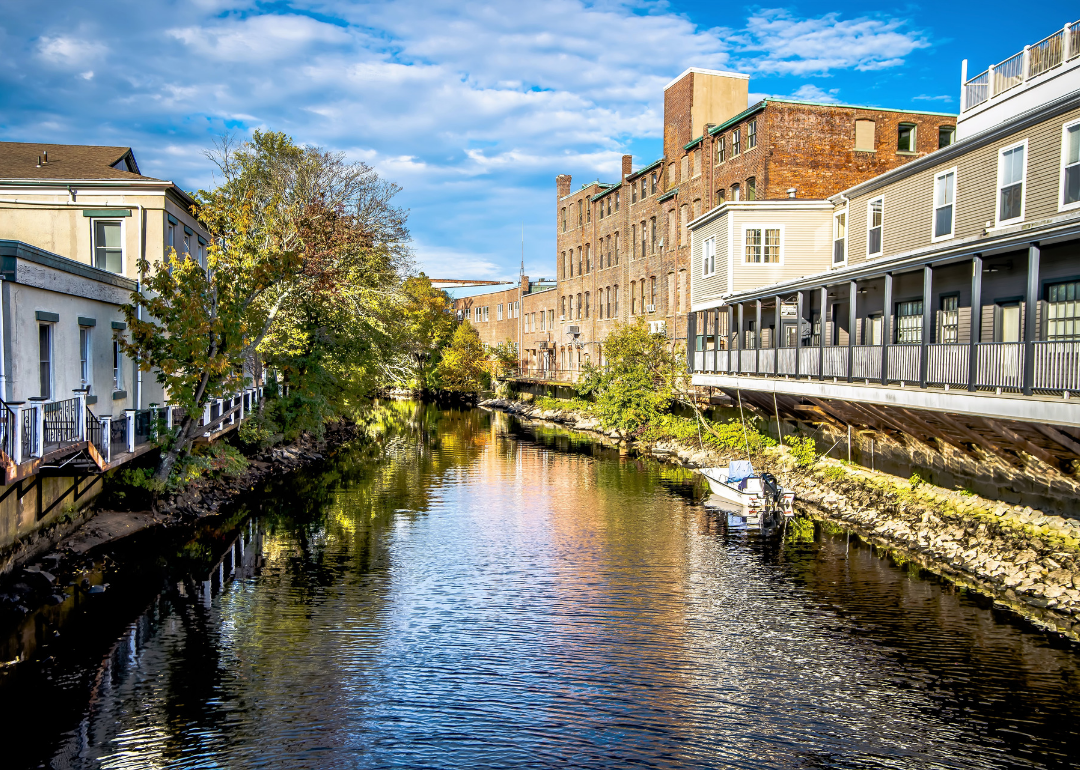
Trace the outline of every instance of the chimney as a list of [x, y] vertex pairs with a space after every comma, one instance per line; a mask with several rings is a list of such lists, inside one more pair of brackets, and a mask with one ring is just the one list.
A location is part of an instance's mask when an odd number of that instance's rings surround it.
[[530, 280], [528, 276], [522, 276], [521, 281], [521, 290], [523, 294], [528, 294], [530, 290]]
[[556, 176], [557, 195], [558, 199], [570, 194], [571, 186], [571, 175], [566, 174]]
[[626, 154], [622, 156], [622, 180], [624, 181], [627, 176], [632, 173], [632, 155]]

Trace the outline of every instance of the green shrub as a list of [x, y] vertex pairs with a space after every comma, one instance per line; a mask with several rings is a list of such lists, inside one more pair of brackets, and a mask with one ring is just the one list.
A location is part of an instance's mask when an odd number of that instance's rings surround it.
[[915, 490], [924, 483], [924, 480], [918, 472], [914, 472], [909, 479], [908, 482], [911, 490]]
[[216, 478], [230, 477], [238, 475], [248, 468], [250, 463], [238, 449], [222, 442], [210, 445], [197, 454], [190, 454], [177, 463], [168, 485], [171, 489], [180, 489], [205, 476]]
[[817, 460], [816, 446], [814, 440], [810, 437], [803, 437], [792, 435], [787, 435], [785, 440], [797, 465], [803, 468], [809, 468], [816, 464]]
[[277, 426], [268, 418], [256, 415], [250, 415], [240, 423], [237, 433], [238, 440], [246, 447], [258, 449], [263, 449], [269, 446], [275, 433], [277, 433]]
[[788, 525], [786, 532], [786, 540], [793, 543], [806, 542], [813, 542], [815, 530], [813, 520], [800, 516], [791, 520]]
[[834, 466], [830, 466], [824, 470], [823, 475], [826, 479], [835, 482], [840, 481], [846, 477], [846, 473], [842, 467]]

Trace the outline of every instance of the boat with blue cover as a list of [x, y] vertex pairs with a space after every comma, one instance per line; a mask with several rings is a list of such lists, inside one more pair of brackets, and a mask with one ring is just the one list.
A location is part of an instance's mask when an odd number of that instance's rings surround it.
[[781, 487], [775, 477], [768, 473], [756, 474], [750, 461], [744, 460], [730, 461], [728, 468], [704, 468], [699, 471], [708, 481], [711, 492], [723, 501], [737, 506], [751, 518], [755, 518], [764, 513], [774, 513], [791, 519], [794, 515], [793, 505], [796, 494]]

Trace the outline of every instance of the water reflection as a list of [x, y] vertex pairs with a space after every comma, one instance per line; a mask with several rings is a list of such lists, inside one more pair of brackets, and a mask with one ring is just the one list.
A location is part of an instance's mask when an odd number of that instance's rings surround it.
[[987, 607], [982, 601], [900, 566], [866, 547], [803, 525], [773, 536], [728, 526], [726, 513], [700, 505], [706, 493], [692, 473], [631, 458], [562, 430], [524, 425], [504, 416], [394, 401], [374, 409], [370, 429], [374, 443], [347, 456], [318, 477], [293, 479], [268, 493], [259, 516], [181, 548], [166, 588], [96, 665], [77, 721], [59, 726], [44, 748], [53, 767], [731, 767], [1067, 767], [1080, 709], [1076, 650]]

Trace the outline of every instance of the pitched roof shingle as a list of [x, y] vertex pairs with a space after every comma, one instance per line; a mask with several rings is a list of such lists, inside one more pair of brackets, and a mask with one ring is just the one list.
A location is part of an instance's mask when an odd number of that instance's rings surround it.
[[[154, 178], [141, 175], [130, 148], [121, 147], [0, 142], [0, 179], [144, 180], [162, 181]], [[115, 164], [127, 158], [127, 168], [114, 168]], [[39, 158], [44, 158], [47, 152], [47, 162], [39, 165]]]

